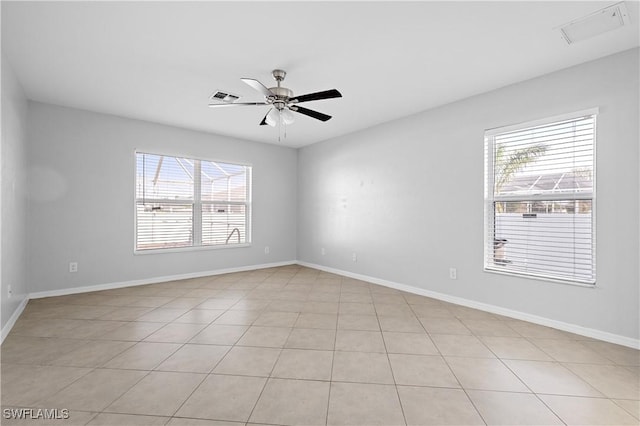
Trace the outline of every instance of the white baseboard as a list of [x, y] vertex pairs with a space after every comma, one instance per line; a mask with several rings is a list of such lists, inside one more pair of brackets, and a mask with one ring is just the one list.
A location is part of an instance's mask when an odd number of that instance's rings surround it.
[[185, 279], [224, 274], [229, 273], [250, 271], [275, 267], [293, 265], [298, 263], [293, 261], [287, 261], [222, 269], [166, 276], [159, 276], [137, 280], [101, 284], [89, 286], [69, 288], [47, 291], [31, 293], [26, 295], [5, 326], [1, 329], [0, 344], [2, 344], [20, 316], [25, 308], [29, 300], [34, 299], [97, 291], [128, 287]]
[[37, 292], [29, 294], [29, 299], [34, 299], [97, 291], [107, 290], [172, 281], [177, 280], [195, 278], [239, 272], [243, 272], [296, 264], [296, 261], [286, 261], [264, 264], [245, 266], [189, 273], [163, 276], [158, 276], [149, 278], [119, 282], [101, 284], [88, 286], [68, 288], [56, 290]]
[[472, 300], [449, 295], [373, 277], [302, 261], [297, 261], [299, 265], [316, 269], [376, 284], [410, 293], [429, 297], [455, 304], [537, 324], [546, 326], [584, 336], [636, 349], [640, 349], [640, 340], [603, 331], [551, 319], [505, 308]]
[[5, 325], [2, 329], [0, 333], [0, 344], [2, 344], [9, 333], [24, 310], [29, 300], [29, 295], [25, 295], [24, 297]]
[[0, 345], [9, 333], [30, 299], [58, 296], [97, 291], [129, 287], [185, 279], [262, 269], [296, 264], [376, 284], [410, 293], [429, 297], [447, 302], [538, 324], [596, 339], [633, 348], [640, 349], [640, 340], [564, 322], [484, 303], [432, 291], [404, 284], [302, 261], [286, 261], [272, 263], [189, 273], [166, 276], [160, 276], [144, 279], [94, 285], [31, 293], [24, 298], [7, 323], [1, 330]]

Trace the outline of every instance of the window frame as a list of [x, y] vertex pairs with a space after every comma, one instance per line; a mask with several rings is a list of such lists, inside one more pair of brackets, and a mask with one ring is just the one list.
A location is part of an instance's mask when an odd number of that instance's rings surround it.
[[[483, 268], [484, 272], [506, 275], [589, 288], [595, 288], [597, 283], [596, 264], [596, 200], [597, 128], [597, 119], [600, 109], [596, 107], [554, 116], [485, 130], [484, 137], [484, 197]], [[495, 202], [542, 201], [569, 200], [575, 201], [586, 200], [591, 200], [591, 262], [594, 278], [590, 281], [565, 279], [553, 274], [533, 273], [507, 269], [494, 263], [490, 264], [489, 260], [493, 253], [493, 241], [495, 237]], [[495, 141], [495, 136], [528, 128], [547, 125], [563, 121], [582, 118], [580, 117], [593, 116], [593, 164], [592, 177], [593, 185], [590, 193], [570, 193], [514, 195], [501, 195], [496, 197], [494, 193], [495, 177], [494, 163]], [[493, 236], [488, 235], [493, 229]]]
[[[244, 248], [252, 246], [252, 222], [253, 164], [242, 162], [232, 162], [224, 160], [199, 157], [197, 158], [175, 153], [160, 152], [152, 150], [140, 149], [135, 149], [133, 153], [133, 211], [134, 221], [133, 250], [135, 255], [142, 255], [164, 253], [172, 253], [194, 251]], [[139, 202], [137, 194], [137, 154], [143, 154], [188, 159], [194, 161], [194, 176], [199, 176], [198, 180], [194, 179], [194, 192], [192, 200], [155, 199], [147, 198], [144, 200], [149, 203], [185, 205], [190, 203], [192, 207], [192, 244], [188, 246], [147, 249], [137, 249], [138, 223], [138, 217], [137, 210]], [[245, 206], [245, 242], [233, 244], [218, 244], [202, 245], [202, 208], [203, 204], [216, 204], [239, 205]], [[246, 186], [246, 202], [211, 200], [203, 201], [201, 191], [201, 161], [214, 162], [247, 167]]]

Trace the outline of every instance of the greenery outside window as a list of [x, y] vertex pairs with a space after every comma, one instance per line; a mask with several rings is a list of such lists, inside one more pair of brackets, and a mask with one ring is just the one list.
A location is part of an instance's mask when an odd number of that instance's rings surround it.
[[590, 285], [595, 284], [595, 168], [596, 110], [589, 110], [554, 118], [489, 130], [485, 134], [485, 227], [484, 270]]

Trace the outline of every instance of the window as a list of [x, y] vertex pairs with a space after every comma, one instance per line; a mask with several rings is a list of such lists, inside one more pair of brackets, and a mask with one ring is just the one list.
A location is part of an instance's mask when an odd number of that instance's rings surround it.
[[484, 266], [486, 270], [585, 284], [595, 284], [594, 161], [596, 118], [597, 110], [591, 110], [552, 119], [491, 130], [485, 133], [485, 233]]
[[139, 251], [147, 250], [205, 246], [226, 246], [250, 243], [251, 179], [251, 166], [136, 152], [136, 236], [135, 249]]

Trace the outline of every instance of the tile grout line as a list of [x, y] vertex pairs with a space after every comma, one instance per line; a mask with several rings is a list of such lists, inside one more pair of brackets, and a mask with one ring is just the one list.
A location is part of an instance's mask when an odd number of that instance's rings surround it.
[[[505, 368], [506, 368], [526, 387], [535, 398], [543, 404], [562, 424], [567, 425], [567, 424], [552, 408], [548, 406], [545, 401], [541, 399], [539, 395], [535, 392], [531, 388], [518, 374], [509, 367], [504, 360], [495, 353], [492, 349], [485, 345], [488, 349], [488, 350], [492, 352]], [[533, 342], [529, 342], [527, 338], [523, 336], [526, 341], [533, 344]], [[543, 353], [547, 353], [543, 351]]]
[[391, 372], [397, 399], [399, 404], [405, 425], [408, 424], [403, 404], [402, 405], [402, 400], [400, 396], [398, 386], [390, 359], [387, 346], [385, 341], [379, 314], [378, 314], [376, 305], [374, 300], [373, 306], [376, 313], [376, 319], [378, 323], [378, 327], [380, 328], [380, 332], [383, 343], [384, 349], [385, 349], [385, 353], [389, 368]]
[[[464, 393], [467, 398], [484, 424], [486, 425], [488, 424], [484, 417], [464, 387], [447, 361], [446, 357], [442, 353], [436, 342], [431, 339], [431, 335], [426, 329], [423, 323], [419, 321], [424, 330], [427, 335], [431, 340], [439, 355], [447, 366], [447, 367], [452, 375], [458, 383], [461, 389]], [[468, 329], [464, 324], [462, 325]], [[473, 333], [469, 330], [473, 334]]]
[[340, 311], [340, 301], [342, 297], [342, 292], [343, 280], [341, 277], [340, 282], [340, 290], [338, 302], [338, 313], [336, 314], [336, 318], [333, 347], [332, 352], [332, 356], [330, 372], [329, 385], [329, 389], [327, 401], [327, 407], [325, 415], [325, 426], [328, 425], [330, 405], [331, 403], [331, 392], [333, 381], [333, 372], [335, 357], [337, 337], [338, 330], [338, 326]]
[[[202, 385], [209, 376], [210, 374], [208, 373], [206, 374], [202, 374], [203, 376], [202, 380], [194, 388], [171, 415], [169, 415], [169, 420], [174, 417], [191, 397]], [[194, 373], [190, 373], [188, 374], [192, 374]]]
[[[165, 357], [149, 370], [122, 369], [118, 370], [137, 371], [147, 371], [147, 374], [144, 375], [137, 381], [131, 386], [124, 391], [101, 410], [100, 413], [104, 413], [107, 408], [115, 403], [118, 399], [122, 398], [125, 394], [147, 377], [151, 375], [151, 373], [156, 371], [155, 369], [163, 363], [167, 359], [172, 356], [187, 343], [182, 344], [172, 352]], [[131, 346], [126, 350], [121, 353], [121, 354], [136, 346], [138, 343], [142, 343], [142, 341], [138, 341]], [[110, 361], [107, 361], [98, 368], [103, 369], [109, 369], [103, 366]], [[120, 355], [120, 354], [112, 358], [113, 359]], [[127, 414], [132, 414], [131, 412]]]
[[[205, 374], [202, 380], [194, 389], [184, 400], [171, 416], [167, 423], [177, 414], [184, 405], [202, 385], [206, 380], [209, 376], [214, 375], [213, 371], [227, 356], [236, 345], [236, 344], [244, 335], [249, 330], [250, 326], [248, 326], [244, 333], [239, 337], [233, 345], [230, 345], [230, 347], [225, 354], [209, 371], [210, 372]], [[237, 303], [226, 309], [222, 315], [230, 310], [230, 309], [237, 304]], [[213, 324], [213, 320], [212, 322], [205, 327], [205, 328], [212, 324]], [[192, 339], [196, 337], [193, 335]], [[267, 382], [265, 381], [265, 387]], [[246, 420], [248, 421], [250, 417]], [[263, 388], [264, 391], [264, 385]], [[257, 399], [256, 402], [257, 405]]]
[[[117, 400], [120, 398], [127, 392], [142, 380], [147, 377], [153, 372], [163, 372], [156, 369], [163, 363], [168, 359], [175, 354], [181, 349], [187, 345], [195, 336], [199, 334], [202, 330], [193, 336], [186, 342], [183, 342], [176, 350], [171, 353], [157, 364], [145, 375], [137, 382], [133, 386], [129, 388], [118, 397], [111, 402], [106, 408], [113, 404]], [[186, 402], [201, 385], [205, 381], [209, 374], [203, 374], [203, 378], [194, 389], [172, 414], [169, 417], [169, 421], [182, 407]], [[166, 322], [164, 326], [160, 327], [157, 331], [152, 332], [141, 340], [136, 343], [140, 343], [146, 338], [165, 327], [169, 324], [173, 323], [174, 320]], [[220, 359], [216, 365], [222, 361], [226, 355], [230, 350]], [[207, 327], [214, 321], [204, 326], [203, 329]], [[228, 309], [224, 311], [225, 313]], [[199, 306], [199, 304], [195, 306]], [[212, 369], [216, 367], [214, 366]], [[166, 302], [169, 303], [171, 302]]]
[[[628, 411], [629, 410], [619, 404], [616, 400], [612, 399], [611, 400], [615, 405], [619, 407], [626, 412], [627, 412], [633, 417], [640, 421], [640, 412], [635, 413], [635, 414]], [[629, 400], [632, 401], [638, 401], [636, 400]]]
[[[266, 378], [263, 386], [249, 414], [245, 423], [249, 423], [254, 412], [270, 380], [274, 370], [282, 354], [283, 348], [291, 333], [293, 329], [291, 326], [289, 334], [285, 340], [283, 347], [279, 349], [278, 357], [277, 357]], [[297, 312], [296, 321], [299, 316]], [[295, 320], [294, 323], [295, 326]]]

